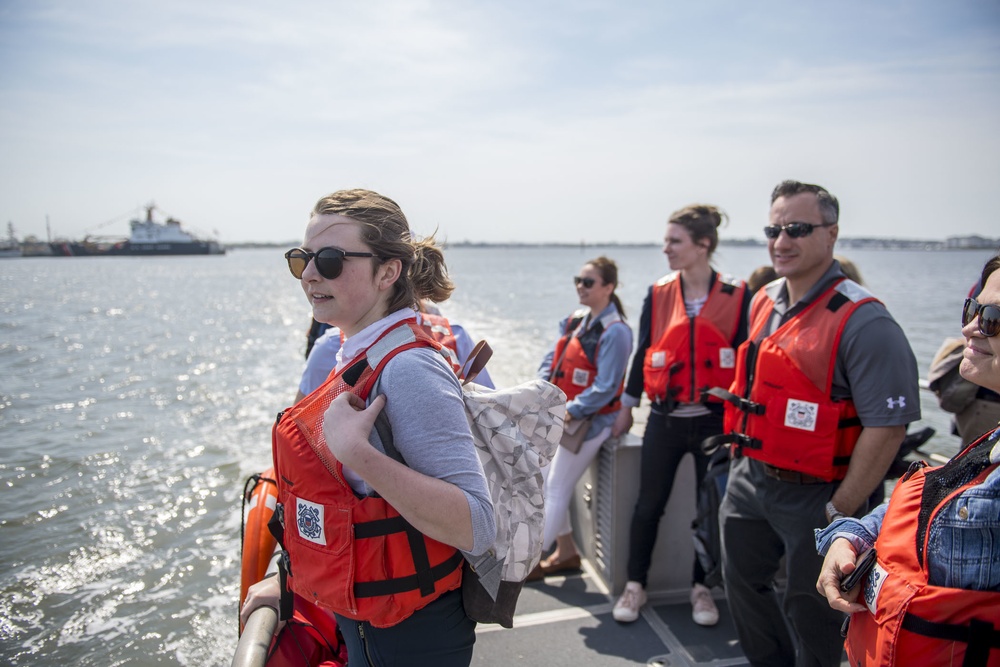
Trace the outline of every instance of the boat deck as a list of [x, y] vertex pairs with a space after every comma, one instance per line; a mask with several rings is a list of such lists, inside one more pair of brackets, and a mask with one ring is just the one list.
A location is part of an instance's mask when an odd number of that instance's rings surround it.
[[676, 596], [654, 597], [643, 607], [639, 620], [630, 624], [617, 623], [611, 615], [615, 599], [586, 559], [581, 572], [549, 577], [545, 580], [526, 584], [520, 596], [513, 629], [480, 624], [472, 665], [528, 664], [555, 667], [575, 665], [601, 666], [642, 665], [681, 667], [708, 665], [716, 667], [740, 666], [748, 664], [740, 650], [724, 598], [716, 600], [720, 610], [720, 622], [714, 627], [703, 627], [693, 623], [689, 601]]

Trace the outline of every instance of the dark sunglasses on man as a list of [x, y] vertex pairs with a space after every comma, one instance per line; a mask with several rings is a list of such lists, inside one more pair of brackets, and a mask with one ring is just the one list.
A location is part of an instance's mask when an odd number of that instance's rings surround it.
[[764, 227], [765, 236], [769, 239], [777, 239], [780, 235], [784, 230], [790, 238], [802, 238], [811, 235], [815, 228], [831, 226], [836, 223], [827, 223], [815, 224], [803, 222], [793, 222], [783, 225], [770, 225]]
[[990, 304], [979, 304], [974, 298], [967, 298], [965, 301], [962, 316], [962, 323], [963, 327], [967, 325], [978, 316], [978, 329], [981, 334], [986, 337], [992, 337], [1000, 333], [1000, 307]]
[[345, 258], [369, 258], [376, 257], [375, 253], [365, 252], [349, 252], [335, 247], [324, 247], [315, 252], [310, 252], [300, 248], [295, 248], [288, 251], [284, 255], [287, 261], [290, 272], [297, 280], [301, 278], [310, 261], [315, 261], [316, 269], [321, 276], [330, 280], [337, 278], [342, 273]]

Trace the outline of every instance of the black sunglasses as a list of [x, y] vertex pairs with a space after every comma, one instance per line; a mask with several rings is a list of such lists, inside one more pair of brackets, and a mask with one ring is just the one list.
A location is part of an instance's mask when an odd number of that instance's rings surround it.
[[990, 304], [979, 304], [974, 298], [967, 298], [965, 301], [962, 316], [962, 323], [963, 327], [967, 325], [978, 316], [978, 329], [981, 334], [986, 337], [992, 337], [1000, 333], [1000, 307]]
[[582, 284], [584, 288], [588, 289], [593, 287], [595, 283], [595, 279], [590, 277], [586, 277], [574, 276], [574, 284], [578, 286]]
[[826, 227], [836, 223], [827, 223], [815, 224], [803, 222], [792, 222], [784, 225], [771, 225], [764, 227], [765, 236], [769, 239], [777, 239], [782, 231], [786, 232], [790, 238], [801, 238], [811, 235], [816, 227]]
[[310, 261], [315, 260], [316, 269], [322, 277], [332, 280], [338, 277], [342, 272], [345, 258], [352, 257], [365, 258], [377, 257], [374, 253], [356, 252], [348, 252], [338, 248], [330, 247], [324, 247], [313, 253], [300, 248], [295, 248], [288, 251], [284, 255], [287, 261], [290, 272], [297, 280], [301, 278]]

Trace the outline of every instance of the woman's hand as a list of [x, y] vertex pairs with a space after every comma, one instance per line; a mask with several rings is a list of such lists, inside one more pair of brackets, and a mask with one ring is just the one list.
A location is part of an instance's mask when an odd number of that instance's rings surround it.
[[632, 409], [628, 407], [622, 407], [617, 414], [611, 430], [611, 437], [617, 437], [628, 432], [631, 428], [633, 424]]
[[359, 457], [374, 451], [368, 440], [376, 418], [383, 408], [386, 400], [384, 395], [376, 396], [366, 409], [364, 400], [350, 392], [344, 392], [333, 400], [324, 415], [323, 431], [328, 449], [340, 462], [352, 468], [356, 467]]
[[859, 586], [845, 593], [840, 588], [841, 580], [855, 570], [858, 555], [850, 541], [843, 538], [837, 538], [831, 544], [824, 561], [816, 585], [817, 591], [826, 598], [831, 608], [846, 613], [854, 613], [863, 611], [867, 608], [856, 601], [859, 591]]
[[[240, 623], [241, 627], [245, 626], [251, 614], [260, 607], [264, 606], [279, 610], [280, 596], [280, 585], [278, 576], [270, 576], [249, 587], [243, 606], [240, 611]], [[279, 621], [274, 634], [279, 632], [284, 625], [284, 621]]]

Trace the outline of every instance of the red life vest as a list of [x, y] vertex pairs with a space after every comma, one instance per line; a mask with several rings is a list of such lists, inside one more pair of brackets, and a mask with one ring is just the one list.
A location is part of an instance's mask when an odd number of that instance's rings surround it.
[[327, 450], [323, 433], [323, 415], [335, 396], [350, 390], [365, 400], [385, 364], [401, 351], [421, 347], [439, 347], [412, 318], [391, 327], [352, 363], [329, 378], [322, 387], [280, 415], [273, 429], [273, 458], [284, 522], [283, 544], [289, 558], [288, 588], [307, 600], [349, 618], [367, 621], [379, 628], [397, 624], [444, 593], [461, 585], [462, 555], [455, 548], [426, 537], [409, 525], [392, 506], [379, 496], [358, 497], [344, 477], [342, 464]]
[[[418, 317], [419, 321], [431, 338], [442, 346], [441, 352], [451, 364], [457, 375], [461, 373], [461, 364], [459, 360], [457, 339], [448, 320], [444, 316], [423, 312], [419, 312]], [[341, 347], [345, 344], [346, 336], [342, 330], [339, 334]]]
[[705, 303], [697, 316], [689, 317], [686, 311], [679, 271], [660, 279], [652, 288], [650, 345], [645, 354], [643, 369], [644, 390], [651, 401], [660, 402], [668, 399], [681, 403], [718, 402], [719, 398], [702, 396], [703, 391], [713, 387], [728, 387], [733, 381], [735, 366], [734, 340], [736, 336], [745, 296], [746, 286], [744, 282], [716, 274]]
[[[554, 362], [549, 381], [561, 389], [566, 395], [568, 401], [572, 400], [593, 384], [598, 369], [596, 363], [602, 335], [612, 326], [624, 323], [619, 312], [615, 309], [595, 322], [584, 332], [574, 335], [589, 311], [580, 310], [572, 314], [568, 320], [562, 337], [557, 341], [553, 356]], [[617, 411], [624, 384], [623, 377], [612, 400], [598, 411], [598, 415]]]
[[780, 467], [832, 481], [844, 478], [861, 426], [853, 401], [849, 399], [832, 399], [831, 392], [838, 349], [843, 329], [852, 313], [862, 304], [876, 299], [857, 283], [845, 279], [832, 286], [769, 336], [763, 335], [775, 304], [763, 289], [756, 294], [751, 306], [750, 335], [737, 351], [737, 368], [725, 414], [724, 428], [743, 455]]
[[[863, 584], [861, 601], [867, 604], [870, 610], [851, 615], [846, 644], [850, 665], [991, 665], [1000, 666], [1000, 592], [949, 588], [928, 584], [928, 569], [918, 556], [918, 523], [927, 470], [921, 469], [898, 483], [892, 495], [876, 542], [877, 562]], [[939, 512], [957, 495], [969, 488], [982, 483], [998, 464], [991, 464], [970, 482], [951, 492], [931, 510], [924, 533], [922, 554], [926, 554], [930, 533], [929, 527]], [[959, 456], [966, 456], [987, 434], [965, 449]]]
[[427, 331], [432, 339], [438, 342], [442, 347], [441, 352], [446, 355], [457, 375], [461, 376], [461, 365], [458, 355], [457, 340], [449, 321], [444, 316], [421, 312], [419, 316], [421, 324]]

